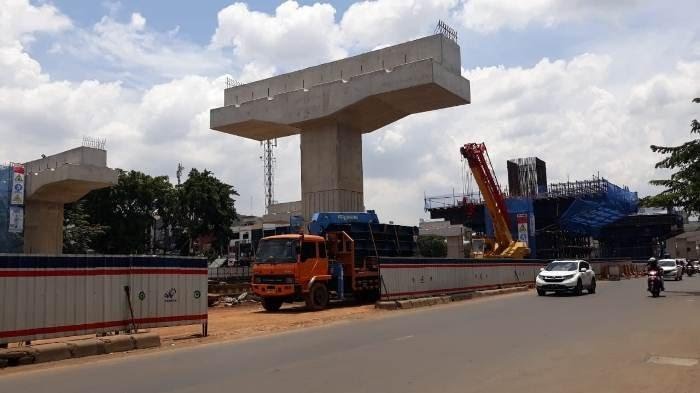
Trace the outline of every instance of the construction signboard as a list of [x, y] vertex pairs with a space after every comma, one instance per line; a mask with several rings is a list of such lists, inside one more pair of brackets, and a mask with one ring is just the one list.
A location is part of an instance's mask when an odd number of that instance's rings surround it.
[[516, 219], [518, 230], [518, 240], [526, 244], [528, 243], [529, 236], [528, 227], [528, 218], [529, 220], [528, 214], [517, 214]]
[[24, 215], [24, 208], [20, 206], [11, 206], [9, 212], [9, 219], [8, 232], [13, 233], [23, 233]]
[[23, 165], [15, 164], [12, 169], [12, 186], [11, 191], [10, 204], [15, 206], [24, 205], [25, 187], [25, 170]]

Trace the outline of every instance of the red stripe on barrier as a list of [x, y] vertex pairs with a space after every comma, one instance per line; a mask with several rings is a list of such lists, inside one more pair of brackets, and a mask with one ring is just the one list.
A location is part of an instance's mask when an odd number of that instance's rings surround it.
[[519, 264], [515, 263], [513, 264], [381, 264], [379, 269], [388, 268], [390, 269], [395, 268], [401, 269], [404, 268], [413, 268], [436, 267], [448, 267], [452, 268], [459, 267], [463, 268], [464, 267], [530, 267], [545, 266], [545, 264], [540, 265], [536, 264]]
[[457, 288], [447, 289], [440, 289], [421, 291], [406, 292], [394, 293], [383, 294], [383, 296], [388, 297], [407, 296], [411, 295], [426, 294], [442, 293], [459, 292], [466, 292], [471, 290], [475, 290], [491, 288], [498, 288], [503, 286], [524, 285], [528, 284], [530, 282], [513, 282], [511, 283], [495, 284], [475, 286]]
[[22, 270], [0, 270], [0, 277], [45, 277], [68, 276], [91, 276], [114, 275], [147, 274], [166, 274], [189, 275], [207, 275], [207, 269], [167, 269], [163, 268], [145, 269], [130, 269], [127, 268], [123, 269], [60, 269]]
[[[68, 325], [52, 327], [46, 327], [0, 332], [0, 338], [28, 336], [43, 334], [62, 333], [74, 331], [81, 331], [127, 326], [131, 325], [133, 320], [121, 320], [119, 321], [97, 322], [93, 323], [74, 325]], [[186, 315], [162, 317], [139, 318], [133, 321], [137, 324], [144, 324], [168, 322], [207, 320], [208, 314], [202, 314], [200, 315]]]

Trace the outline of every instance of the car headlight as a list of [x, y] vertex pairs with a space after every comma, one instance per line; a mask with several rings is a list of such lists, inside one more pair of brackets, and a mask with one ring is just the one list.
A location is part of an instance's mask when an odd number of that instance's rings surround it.
[[565, 281], [566, 280], [573, 278], [575, 274], [569, 274], [571, 275], [566, 275], [562, 277]]

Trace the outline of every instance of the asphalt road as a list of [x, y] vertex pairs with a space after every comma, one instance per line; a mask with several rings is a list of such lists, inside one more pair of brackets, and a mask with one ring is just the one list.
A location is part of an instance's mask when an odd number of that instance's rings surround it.
[[646, 296], [644, 279], [599, 284], [598, 293], [593, 295], [537, 297], [533, 291], [424, 309], [387, 313], [388, 317], [350, 322], [247, 340], [135, 355], [117, 359], [101, 357], [90, 363], [0, 375], [0, 392], [66, 393], [183, 392], [383, 392], [635, 392], [700, 392], [700, 366], [657, 365], [646, 361], [653, 355], [700, 359], [700, 276], [679, 282], [667, 282], [666, 297], [654, 299]]

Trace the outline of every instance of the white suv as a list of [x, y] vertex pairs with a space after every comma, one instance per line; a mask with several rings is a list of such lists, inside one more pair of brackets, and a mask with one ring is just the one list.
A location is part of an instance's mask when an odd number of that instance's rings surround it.
[[556, 260], [549, 263], [539, 274], [536, 278], [536, 288], [539, 296], [544, 296], [548, 291], [557, 292], [571, 292], [577, 295], [581, 295], [584, 288], [591, 294], [595, 293], [596, 289], [596, 284], [595, 275], [588, 262], [581, 260]]

